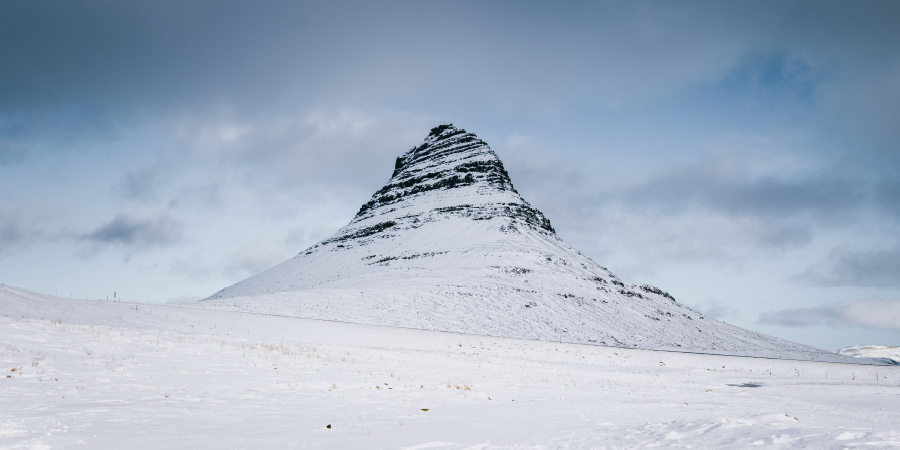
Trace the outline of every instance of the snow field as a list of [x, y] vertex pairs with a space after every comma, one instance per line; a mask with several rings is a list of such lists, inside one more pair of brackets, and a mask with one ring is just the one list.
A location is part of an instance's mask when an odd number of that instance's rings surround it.
[[900, 446], [900, 368], [895, 367], [688, 354], [490, 337], [169, 306], [67, 300], [5, 290], [0, 301], [0, 448], [451, 448], [748, 448], [758, 446], [781, 448], [880, 448]]

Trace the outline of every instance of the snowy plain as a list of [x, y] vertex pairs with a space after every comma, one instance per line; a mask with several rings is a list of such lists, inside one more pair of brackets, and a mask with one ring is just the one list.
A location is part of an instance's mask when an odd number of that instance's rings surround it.
[[178, 305], [157, 305], [63, 299], [0, 285], [0, 449], [101, 448], [394, 448], [419, 449], [560, 448], [900, 448], [900, 367], [691, 354], [471, 335], [244, 313]]

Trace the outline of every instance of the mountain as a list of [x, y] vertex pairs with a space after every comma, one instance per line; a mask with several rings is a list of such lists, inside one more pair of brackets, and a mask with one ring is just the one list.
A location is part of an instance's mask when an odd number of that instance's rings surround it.
[[866, 345], [846, 347], [838, 350], [838, 354], [860, 358], [866, 358], [879, 360], [886, 363], [894, 365], [900, 365], [900, 346]]
[[565, 243], [556, 233], [549, 220], [519, 195], [497, 154], [480, 138], [450, 124], [434, 127], [422, 143], [397, 158], [391, 179], [366, 202], [347, 226], [281, 264], [224, 289], [202, 301], [205, 306], [300, 317], [457, 332], [614, 346], [681, 350], [803, 359], [842, 360], [846, 357], [739, 328], [708, 317], [681, 304], [665, 291], [652, 285], [627, 283]]

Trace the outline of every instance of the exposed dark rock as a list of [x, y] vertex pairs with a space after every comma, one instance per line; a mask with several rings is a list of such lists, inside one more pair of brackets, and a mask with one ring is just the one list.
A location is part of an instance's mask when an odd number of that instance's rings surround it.
[[[396, 159], [393, 173], [388, 183], [376, 192], [369, 201], [362, 205], [352, 223], [366, 220], [379, 214], [394, 211], [385, 208], [408, 200], [422, 194], [437, 191], [449, 191], [470, 186], [490, 192], [511, 192], [522, 202], [474, 205], [464, 204], [434, 208], [433, 213], [458, 215], [476, 220], [491, 219], [495, 217], [508, 217], [512, 222], [555, 233], [548, 219], [540, 212], [519, 197], [501, 161], [485, 142], [450, 123], [433, 128], [424, 143], [410, 150]], [[516, 228], [511, 223], [506, 232], [515, 232]]]
[[668, 293], [654, 286], [645, 284], [640, 286], [641, 289], [647, 292], [653, 293], [669, 299], [675, 302], [675, 299]]
[[341, 236], [336, 237], [322, 242], [323, 244], [327, 244], [335, 242], [341, 242], [353, 239], [359, 239], [373, 235], [395, 226], [397, 223], [393, 221], [386, 221], [388, 222], [383, 222], [376, 225], [356, 230], [354, 232]]

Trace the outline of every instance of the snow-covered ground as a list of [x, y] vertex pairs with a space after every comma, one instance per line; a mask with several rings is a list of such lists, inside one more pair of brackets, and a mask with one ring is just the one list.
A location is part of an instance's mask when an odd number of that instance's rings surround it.
[[167, 305], [134, 304], [61, 299], [0, 285], [0, 448], [480, 448], [751, 448], [900, 448], [900, 367], [704, 355], [547, 342], [333, 322]]

